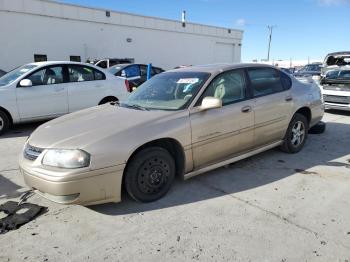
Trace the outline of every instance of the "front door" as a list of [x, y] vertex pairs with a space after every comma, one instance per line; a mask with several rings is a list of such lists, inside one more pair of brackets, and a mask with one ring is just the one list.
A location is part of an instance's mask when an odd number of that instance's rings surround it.
[[32, 81], [32, 87], [22, 87], [18, 86], [16, 89], [17, 100], [17, 104], [19, 111], [21, 120], [37, 119], [41, 119], [54, 117], [68, 113], [67, 86], [69, 85], [64, 81], [63, 66], [59, 65], [52, 65], [39, 69], [25, 78]]
[[251, 149], [253, 145], [254, 132], [253, 128], [254, 124], [254, 118], [253, 101], [248, 99], [247, 84], [244, 70], [232, 70], [221, 74], [214, 79], [207, 88], [197, 103], [198, 107], [204, 97], [213, 97], [220, 98], [223, 103], [223, 107], [200, 112], [197, 107], [193, 108], [190, 116], [192, 132], [192, 143], [194, 164], [195, 170], [234, 156], [239, 153]]

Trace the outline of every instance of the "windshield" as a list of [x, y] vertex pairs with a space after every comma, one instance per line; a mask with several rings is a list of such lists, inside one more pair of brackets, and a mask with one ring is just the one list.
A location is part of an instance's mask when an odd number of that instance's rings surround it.
[[330, 71], [326, 73], [326, 78], [329, 79], [344, 79], [349, 80], [350, 78], [350, 70], [332, 70], [334, 71]]
[[4, 86], [8, 85], [12, 83], [20, 77], [28, 72], [34, 68], [38, 67], [36, 66], [38, 65], [24, 65], [24, 66], [17, 68], [4, 75], [4, 76], [0, 78], [0, 86]]
[[210, 73], [196, 72], [169, 72], [157, 75], [137, 88], [128, 98], [121, 106], [130, 107], [137, 109], [143, 108], [149, 110], [153, 109], [164, 110], [178, 110], [186, 108], [209, 77]]
[[308, 72], [310, 71], [321, 72], [321, 65], [307, 65], [300, 70], [301, 71]]

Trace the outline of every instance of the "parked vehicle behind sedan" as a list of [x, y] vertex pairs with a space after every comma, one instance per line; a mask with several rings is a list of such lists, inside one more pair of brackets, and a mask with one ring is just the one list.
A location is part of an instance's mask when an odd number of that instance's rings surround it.
[[325, 103], [326, 109], [336, 109], [341, 110], [350, 111], [350, 52], [337, 52], [335, 53], [331, 53], [327, 55], [324, 61], [324, 65], [322, 71], [321, 79], [320, 83], [322, 87], [323, 91], [323, 96]]
[[0, 69], [0, 79], [4, 74], [5, 76], [6, 72]]
[[124, 187], [131, 197], [138, 201], [147, 202], [157, 200], [166, 194], [170, 188], [175, 176], [185, 179], [279, 146], [287, 153], [297, 153], [303, 148], [308, 134], [308, 130], [320, 121], [324, 113], [320, 90], [317, 86], [303, 84], [294, 78], [271, 66], [254, 64], [237, 64], [235, 65], [219, 65], [197, 66], [169, 71], [158, 75], [143, 84], [130, 95], [127, 100], [117, 105], [110, 104], [81, 111], [45, 123], [32, 133], [25, 146], [19, 161], [21, 171], [28, 186], [40, 194], [56, 202], [64, 204], [81, 204], [85, 205], [121, 201], [121, 188]]
[[118, 64], [127, 64], [134, 63], [134, 59], [132, 58], [105, 58], [103, 59], [99, 60], [97, 59], [90, 62], [97, 66], [104, 69], [107, 69]]
[[[148, 65], [142, 64], [120, 64], [109, 68], [109, 72], [114, 75], [117, 76], [122, 77], [127, 79], [129, 84], [129, 90], [130, 92], [142, 84], [146, 81], [147, 81], [147, 73]], [[164, 70], [158, 67], [151, 66], [151, 77], [152, 77], [163, 72], [164, 72]]]
[[308, 64], [303, 67], [294, 73], [294, 76], [297, 77], [305, 77], [320, 76], [321, 73], [322, 63], [318, 63], [318, 62], [316, 63]]
[[72, 112], [101, 104], [126, 98], [128, 94], [124, 80], [116, 77], [92, 65], [72, 62], [40, 62], [25, 65], [15, 69], [0, 78], [0, 135], [4, 133], [12, 124], [50, 119]]

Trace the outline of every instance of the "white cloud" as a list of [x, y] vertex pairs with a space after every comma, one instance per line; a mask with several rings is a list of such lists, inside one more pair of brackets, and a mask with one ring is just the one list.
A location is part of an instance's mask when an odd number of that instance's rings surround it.
[[326, 6], [335, 5], [350, 4], [350, 0], [318, 0], [319, 4], [322, 5]]
[[245, 26], [247, 24], [245, 19], [241, 18], [236, 20], [236, 25], [239, 26]]

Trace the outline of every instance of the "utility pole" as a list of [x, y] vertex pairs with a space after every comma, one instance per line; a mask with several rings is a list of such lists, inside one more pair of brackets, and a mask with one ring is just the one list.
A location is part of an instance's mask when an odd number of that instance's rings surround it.
[[267, 61], [271, 60], [270, 59], [270, 51], [272, 38], [273, 28], [276, 26], [268, 25], [269, 33], [269, 37], [268, 50]]

